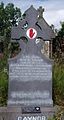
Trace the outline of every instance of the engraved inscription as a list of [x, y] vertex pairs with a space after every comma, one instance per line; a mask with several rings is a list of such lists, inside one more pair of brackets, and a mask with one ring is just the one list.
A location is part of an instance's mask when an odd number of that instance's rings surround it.
[[51, 98], [51, 89], [50, 85], [51, 87], [52, 73], [52, 65], [50, 64], [42, 58], [38, 56], [34, 55], [28, 55], [24, 56], [24, 55], [18, 59], [14, 62], [10, 62], [9, 67], [9, 71], [10, 87], [11, 91], [9, 91], [9, 97], [8, 104], [12, 105], [16, 105], [19, 104], [29, 106], [29, 105], [33, 106], [31, 105], [37, 105], [35, 106], [40, 105], [38, 106], [42, 105], [45, 106], [49, 104], [50, 105], [54, 104], [53, 103], [52, 99]]
[[10, 99], [8, 102], [8, 104], [13, 104], [11, 105], [16, 104], [17, 105], [18, 104], [27, 105], [25, 106], [32, 105], [42, 105], [43, 103], [44, 106], [49, 104], [49, 105], [53, 104], [53, 101], [50, 99], [38, 99], [28, 100], [24, 99], [22, 100], [18, 100]]
[[46, 120], [46, 117], [44, 116], [27, 116], [23, 117], [19, 116], [18, 119], [19, 120]]
[[33, 92], [26, 92], [18, 91], [20, 92], [15, 91], [17, 92], [14, 91], [12, 92], [11, 93], [11, 97], [14, 98], [19, 98], [22, 99], [20, 98], [24, 99], [23, 98], [27, 99], [25, 98], [29, 99], [33, 99], [37, 98], [35, 99], [39, 98], [46, 99], [44, 98], [49, 98], [50, 95], [48, 91], [41, 92], [39, 91], [35, 92], [37, 91]]
[[44, 60], [37, 56], [23, 56], [22, 59], [17, 60], [17, 63], [11, 64], [10, 63], [9, 72], [9, 79], [10, 77], [12, 81], [13, 79], [11, 78], [15, 78], [19, 80], [20, 81], [27, 81], [31, 80], [31, 81], [35, 80], [39, 80], [43, 81], [46, 80], [48, 81], [52, 79], [52, 76], [51, 65], [47, 64]]

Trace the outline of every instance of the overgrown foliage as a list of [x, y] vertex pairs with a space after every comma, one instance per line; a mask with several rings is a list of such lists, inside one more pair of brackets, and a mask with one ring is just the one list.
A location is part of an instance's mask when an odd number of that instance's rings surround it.
[[3, 58], [0, 58], [0, 106], [3, 106], [7, 104], [8, 89], [8, 59], [10, 52], [8, 46], [9, 48], [10, 39], [11, 35], [10, 37], [11, 33], [11, 29], [12, 25], [16, 25], [16, 24], [18, 20], [21, 16], [21, 13], [20, 8], [15, 7], [13, 3], [10, 3], [5, 6], [3, 2], [1, 3], [0, 4], [0, 36], [4, 36], [4, 45]]
[[8, 68], [7, 63], [7, 57], [4, 53], [4, 57], [1, 59], [0, 60], [0, 106], [5, 106], [7, 103], [8, 89], [8, 77], [7, 66]]
[[59, 63], [55, 62], [53, 69], [53, 95], [54, 103], [60, 105], [64, 106], [64, 65], [62, 62], [61, 64], [58, 62]]
[[61, 28], [58, 32], [54, 40], [53, 41], [53, 56], [54, 60], [53, 73], [53, 95], [54, 103], [59, 105], [64, 106], [64, 22], [61, 22]]
[[2, 35], [6, 34], [6, 37], [10, 37], [10, 32], [12, 24], [14, 25], [14, 23], [15, 25], [19, 17], [21, 17], [21, 12], [19, 8], [13, 6], [15, 5], [12, 3], [10, 3], [5, 6], [4, 7], [4, 3], [2, 1], [0, 4], [0, 35]]
[[8, 77], [7, 73], [3, 72], [5, 71], [4, 70], [0, 71], [0, 106], [5, 106], [7, 103], [8, 90]]
[[[56, 36], [53, 40], [53, 54], [56, 54], [58, 58], [61, 54], [62, 56], [64, 52], [64, 22], [61, 22], [61, 29], [57, 32]], [[63, 55], [63, 57], [64, 57], [64, 56]]]

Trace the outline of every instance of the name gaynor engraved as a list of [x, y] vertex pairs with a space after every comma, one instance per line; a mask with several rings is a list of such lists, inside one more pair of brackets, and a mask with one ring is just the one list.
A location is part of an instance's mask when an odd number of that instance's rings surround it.
[[46, 120], [46, 117], [44, 116], [27, 116], [23, 117], [19, 116], [18, 119], [19, 120]]

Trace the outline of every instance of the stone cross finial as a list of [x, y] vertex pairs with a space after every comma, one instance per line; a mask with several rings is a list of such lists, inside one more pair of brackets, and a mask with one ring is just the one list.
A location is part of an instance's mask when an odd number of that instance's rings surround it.
[[43, 17], [44, 7], [43, 9], [41, 5], [38, 10], [38, 14], [41, 19]]

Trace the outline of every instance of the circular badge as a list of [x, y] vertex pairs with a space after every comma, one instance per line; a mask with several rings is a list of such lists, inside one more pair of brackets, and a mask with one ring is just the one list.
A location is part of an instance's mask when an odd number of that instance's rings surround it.
[[30, 39], [34, 39], [37, 35], [37, 31], [33, 28], [29, 28], [26, 33], [27, 35]]

